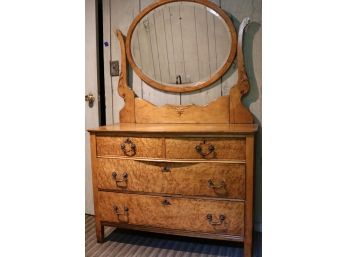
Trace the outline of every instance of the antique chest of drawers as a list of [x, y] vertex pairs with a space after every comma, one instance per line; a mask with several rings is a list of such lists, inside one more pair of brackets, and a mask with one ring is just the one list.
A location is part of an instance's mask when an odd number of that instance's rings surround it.
[[[242, 99], [248, 92], [250, 87], [244, 64], [243, 45], [243, 32], [250, 21], [247, 17], [240, 23], [238, 37], [231, 20], [225, 12], [211, 1], [195, 0], [159, 0], [144, 8], [130, 25], [126, 38], [119, 29], [114, 31], [119, 42], [120, 52], [120, 72], [118, 80], [117, 91], [125, 103], [119, 112], [119, 123], [90, 130], [93, 178], [93, 187], [97, 240], [101, 243], [104, 239], [104, 225], [171, 234], [244, 242], [244, 257], [252, 257], [254, 138], [257, 126], [254, 122], [253, 115], [247, 107], [243, 105]], [[208, 78], [202, 78], [194, 81], [188, 80], [181, 83], [181, 78], [187, 75], [175, 72], [177, 84], [148, 77], [149, 73], [141, 70], [149, 65], [137, 65], [132, 52], [138, 49], [132, 43], [142, 29], [151, 29], [149, 23], [142, 19], [156, 9], [173, 7], [178, 4], [187, 11], [195, 9], [205, 15], [221, 16], [215, 22], [221, 21], [225, 32], [219, 33], [216, 42], [224, 43], [226, 47], [220, 68], [209, 72]], [[138, 96], [128, 84], [127, 59], [139, 78], [147, 84], [164, 92], [185, 93], [199, 90], [210, 86], [224, 75], [237, 55], [237, 82], [231, 86], [228, 94], [220, 96], [206, 105], [189, 104], [185, 105], [166, 104], [158, 106]], [[195, 68], [199, 66], [188, 58], [187, 68]], [[177, 18], [183, 22], [185, 18]]]
[[250, 124], [216, 124], [209, 126], [205, 124], [137, 124], [123, 123], [90, 130], [93, 174], [93, 181], [97, 234], [98, 242], [102, 242], [104, 238], [104, 226], [109, 225], [119, 227], [156, 232], [245, 242], [252, 232], [253, 157], [254, 149], [254, 136], [257, 126]]

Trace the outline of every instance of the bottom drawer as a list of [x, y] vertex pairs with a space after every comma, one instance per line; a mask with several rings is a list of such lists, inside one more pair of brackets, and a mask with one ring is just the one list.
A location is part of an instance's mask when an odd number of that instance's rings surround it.
[[126, 194], [100, 191], [98, 193], [100, 221], [105, 221], [119, 223], [126, 223], [132, 225], [141, 225], [172, 229], [210, 233], [221, 233], [233, 235], [243, 236], [244, 232], [244, 203], [231, 201], [219, 200], [218, 201], [202, 199], [193, 199], [174, 197], [166, 197], [146, 195]]

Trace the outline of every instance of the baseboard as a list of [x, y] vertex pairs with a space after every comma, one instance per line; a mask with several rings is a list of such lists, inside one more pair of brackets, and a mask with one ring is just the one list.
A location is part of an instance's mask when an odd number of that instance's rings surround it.
[[261, 232], [262, 232], [262, 223], [254, 223], [254, 231]]

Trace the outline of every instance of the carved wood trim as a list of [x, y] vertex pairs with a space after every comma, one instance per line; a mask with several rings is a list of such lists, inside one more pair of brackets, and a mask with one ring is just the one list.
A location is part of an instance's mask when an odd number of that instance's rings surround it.
[[187, 123], [185, 124], [194, 123], [203, 123], [207, 124], [212, 123], [229, 124], [229, 96], [222, 96], [205, 106], [189, 105], [171, 105], [167, 104], [162, 106], [157, 106], [145, 100], [138, 98], [135, 99], [135, 111], [136, 123]]
[[197, 160], [191, 159], [177, 159], [161, 158], [137, 157], [133, 157], [113, 156], [114, 155], [104, 156], [98, 155], [95, 157], [99, 158], [108, 159], [125, 160], [129, 160], [142, 162], [147, 161], [145, 162], [162, 163], [186, 163], [190, 164], [199, 163], [215, 163], [234, 164], [245, 164], [246, 162], [245, 160], [227, 159], [195, 159]]
[[[203, 124], [215, 123], [216, 124], [253, 124], [253, 116], [249, 109], [243, 105], [241, 100], [248, 92], [250, 87], [248, 78], [245, 70], [243, 50], [243, 37], [244, 31], [251, 19], [245, 18], [241, 23], [238, 36], [237, 56], [238, 72], [238, 79], [235, 85], [231, 88], [229, 96], [222, 96], [204, 106], [190, 105], [171, 105], [157, 106], [145, 100], [138, 98], [135, 94], [133, 90], [129, 88], [127, 80], [127, 58], [130, 50], [125, 48], [124, 38], [120, 30], [114, 31], [119, 41], [121, 52], [121, 69], [118, 87], [118, 93], [124, 100], [125, 104], [120, 113], [120, 123], [157, 123], [162, 124], [166, 123]], [[165, 3], [170, 0], [164, 0]], [[215, 74], [220, 76], [223, 74]]]
[[231, 88], [230, 93], [230, 123], [253, 123], [253, 116], [249, 109], [244, 106], [241, 100], [242, 97], [248, 93], [250, 87], [248, 78], [245, 70], [243, 50], [243, 37], [244, 31], [250, 21], [248, 17], [243, 19], [242, 23], [240, 25], [238, 37], [237, 55], [238, 73], [238, 79], [236, 84]]
[[135, 123], [135, 106], [134, 101], [135, 97], [135, 93], [129, 88], [127, 80], [127, 66], [125, 46], [124, 39], [121, 31], [119, 30], [114, 31], [114, 32], [117, 37], [119, 41], [121, 52], [121, 68], [119, 80], [118, 85], [118, 91], [119, 95], [123, 98], [125, 103], [124, 107], [120, 110], [119, 116], [120, 122], [127, 123]]

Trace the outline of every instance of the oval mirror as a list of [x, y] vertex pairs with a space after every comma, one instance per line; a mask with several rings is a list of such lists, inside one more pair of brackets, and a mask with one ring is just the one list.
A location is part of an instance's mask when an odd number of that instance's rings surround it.
[[213, 2], [197, 0], [189, 1], [163, 0], [146, 7], [135, 19], [129, 29], [126, 42], [127, 56], [132, 67], [139, 77], [150, 85], [161, 90], [173, 92], [190, 92], [210, 85], [220, 78], [232, 64], [236, 51], [236, 34], [235, 29], [229, 17], [217, 6]]

